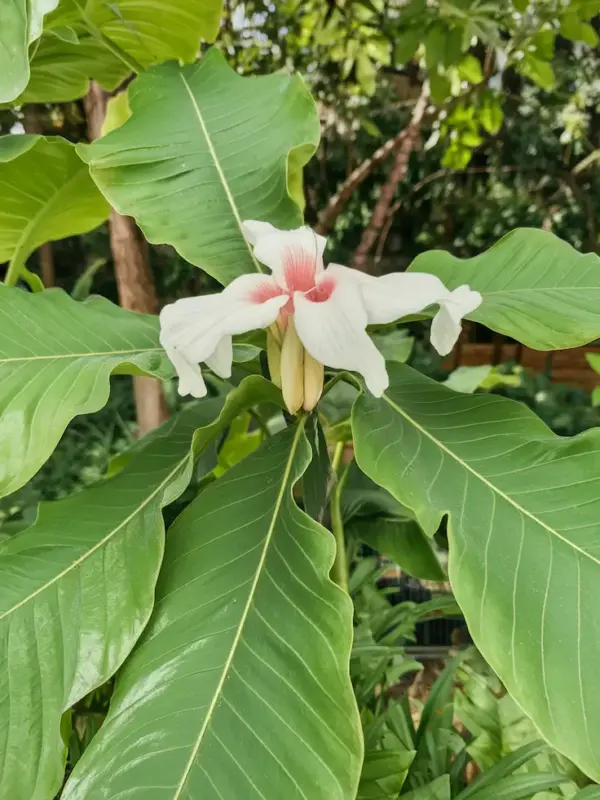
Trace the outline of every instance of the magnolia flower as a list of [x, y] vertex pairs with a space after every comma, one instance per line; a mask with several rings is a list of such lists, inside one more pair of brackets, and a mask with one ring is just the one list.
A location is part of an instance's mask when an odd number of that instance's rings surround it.
[[366, 332], [367, 325], [389, 323], [433, 305], [440, 306], [431, 325], [431, 343], [442, 356], [448, 354], [460, 335], [462, 318], [480, 305], [482, 296], [465, 285], [451, 291], [435, 276], [423, 273], [395, 273], [376, 278], [335, 263], [324, 268], [323, 257], [326, 239], [306, 227], [282, 232], [266, 222], [248, 221], [243, 224], [243, 231], [258, 261], [270, 269], [271, 274], [249, 274], [238, 277], [218, 294], [183, 299], [165, 307], [160, 314], [160, 340], [179, 375], [179, 394], [203, 397], [207, 390], [198, 364], [204, 363], [222, 378], [230, 378], [232, 366], [232, 336], [260, 328], [267, 329], [267, 352], [272, 381], [281, 387], [286, 405], [291, 413], [314, 408], [322, 392], [324, 367], [355, 371], [362, 376], [369, 391], [379, 398], [389, 384], [384, 358]]

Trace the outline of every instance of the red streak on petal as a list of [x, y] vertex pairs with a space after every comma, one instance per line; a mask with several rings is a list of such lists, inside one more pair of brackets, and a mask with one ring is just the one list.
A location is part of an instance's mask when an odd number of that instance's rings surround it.
[[324, 276], [313, 289], [306, 293], [305, 297], [312, 302], [318, 303], [325, 302], [329, 299], [336, 285], [335, 279], [331, 276]]
[[253, 289], [249, 296], [250, 301], [258, 304], [263, 303], [275, 297], [285, 294], [284, 290], [279, 287], [272, 282], [265, 281], [265, 283], [260, 285]]
[[286, 282], [288, 289], [291, 294], [296, 291], [307, 292], [311, 290], [315, 285], [316, 261], [316, 253], [311, 253], [303, 248], [297, 247], [290, 247], [286, 250], [284, 258], [284, 273]]

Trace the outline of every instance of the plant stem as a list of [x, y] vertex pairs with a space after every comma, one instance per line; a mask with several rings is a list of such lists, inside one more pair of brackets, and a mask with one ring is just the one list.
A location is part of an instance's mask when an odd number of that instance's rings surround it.
[[346, 469], [339, 475], [339, 470], [345, 446], [344, 442], [337, 442], [332, 462], [332, 470], [337, 476], [335, 488], [332, 493], [330, 506], [331, 526], [335, 541], [336, 549], [335, 559], [330, 572], [330, 577], [344, 592], [348, 593], [349, 589], [348, 571], [343, 522], [341, 510], [341, 497], [347, 473]]
[[4, 283], [7, 286], [16, 286], [19, 280], [21, 272], [23, 265], [22, 259], [15, 259], [13, 258], [10, 262], [5, 276]]

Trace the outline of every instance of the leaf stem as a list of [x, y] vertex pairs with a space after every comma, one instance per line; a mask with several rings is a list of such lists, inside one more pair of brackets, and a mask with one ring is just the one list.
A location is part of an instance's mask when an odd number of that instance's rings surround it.
[[332, 471], [336, 477], [336, 484], [332, 493], [330, 506], [331, 526], [335, 541], [336, 549], [335, 559], [330, 572], [330, 577], [344, 592], [349, 593], [349, 581], [343, 521], [341, 510], [341, 497], [348, 470], [344, 468], [340, 476], [339, 472], [345, 446], [345, 442], [337, 442], [332, 461]]
[[21, 270], [23, 266], [22, 259], [16, 259], [13, 257], [10, 262], [5, 277], [4, 282], [6, 286], [16, 286], [20, 278]]

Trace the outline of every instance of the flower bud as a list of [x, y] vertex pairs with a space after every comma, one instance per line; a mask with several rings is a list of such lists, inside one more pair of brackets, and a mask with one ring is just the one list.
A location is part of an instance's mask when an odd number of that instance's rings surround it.
[[324, 365], [317, 361], [305, 350], [304, 355], [304, 396], [303, 407], [305, 411], [312, 411], [317, 404], [323, 391], [324, 377]]
[[267, 359], [271, 381], [279, 388], [281, 388], [281, 335], [276, 325], [272, 325], [267, 331]]
[[294, 414], [302, 407], [304, 400], [304, 360], [305, 350], [297, 334], [292, 316], [290, 316], [283, 337], [280, 368], [281, 382], [281, 387], [285, 404], [289, 412]]

